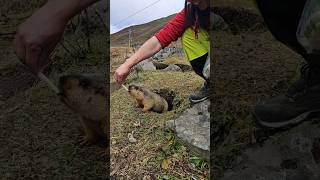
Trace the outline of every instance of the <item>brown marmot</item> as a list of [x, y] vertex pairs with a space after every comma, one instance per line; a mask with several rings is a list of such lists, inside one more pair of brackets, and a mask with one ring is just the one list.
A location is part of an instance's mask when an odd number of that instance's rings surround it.
[[168, 104], [166, 100], [164, 98], [157, 94], [144, 87], [136, 85], [130, 85], [128, 89], [129, 90], [129, 94], [135, 98], [138, 104], [138, 108], [139, 107], [143, 108], [143, 112], [152, 111], [160, 113], [166, 112], [168, 109]]
[[105, 80], [102, 75], [94, 74], [73, 74], [60, 77], [59, 87], [61, 99], [62, 102], [75, 112], [81, 116], [81, 123], [85, 133], [85, 137], [81, 144], [83, 145], [92, 144], [96, 144], [102, 141], [107, 141], [107, 137], [108, 133], [107, 131], [108, 109], [108, 100], [109, 96], [107, 91], [106, 86]]

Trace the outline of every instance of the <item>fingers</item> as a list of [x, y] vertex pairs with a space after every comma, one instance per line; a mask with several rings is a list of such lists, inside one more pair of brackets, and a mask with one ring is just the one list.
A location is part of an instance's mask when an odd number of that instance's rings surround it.
[[116, 71], [114, 77], [116, 81], [119, 85], [123, 84], [124, 80], [125, 79], [123, 74], [120, 74], [120, 73]]
[[52, 60], [49, 56], [50, 56], [53, 51], [55, 47], [55, 45], [51, 45], [51, 47], [46, 48], [42, 49], [41, 53], [39, 57], [38, 65], [36, 65], [40, 68], [37, 70], [42, 71], [47, 67], [48, 67]]
[[26, 65], [30, 67], [33, 72], [37, 72], [41, 71], [46, 67], [47, 67], [50, 62], [49, 60], [49, 56], [53, 50], [55, 46], [52, 45], [51, 47], [43, 48], [39, 45], [35, 43], [29, 43], [23, 40], [24, 39], [20, 35], [16, 35], [16, 37], [14, 41], [14, 43], [16, 54], [20, 61]]
[[23, 42], [20, 36], [18, 35], [16, 35], [14, 41], [14, 45], [16, 54], [19, 60], [23, 62], [21, 63], [26, 63], [24, 62], [26, 54], [26, 50]]
[[32, 45], [31, 46], [27, 46], [26, 49], [25, 63], [35, 72], [38, 72], [40, 69], [39, 64], [40, 60], [40, 57], [42, 49], [40, 46]]
[[23, 36], [18, 32], [15, 37], [14, 41], [15, 51], [18, 58], [22, 63], [30, 67], [33, 72], [38, 72], [40, 68], [40, 64], [39, 62], [41, 61], [40, 57], [42, 50], [42, 48], [38, 45], [35, 43], [25, 40], [24, 36]]

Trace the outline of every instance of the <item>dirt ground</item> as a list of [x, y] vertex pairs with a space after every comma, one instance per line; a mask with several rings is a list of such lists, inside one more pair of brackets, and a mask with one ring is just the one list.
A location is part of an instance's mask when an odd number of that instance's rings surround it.
[[[253, 120], [249, 112], [250, 108], [257, 103], [285, 92], [289, 85], [298, 75], [298, 67], [302, 60], [301, 57], [276, 40], [274, 38], [264, 26], [261, 18], [257, 19], [256, 15], [250, 13], [246, 10], [224, 8], [217, 11], [227, 22], [231, 22], [231, 32], [227, 32], [217, 31], [213, 32], [214, 58], [214, 65], [213, 78], [215, 86], [214, 95], [212, 102], [212, 114], [211, 131], [212, 135], [211, 144], [211, 149], [212, 169], [211, 173], [214, 177], [218, 177], [224, 170], [231, 167], [236, 161], [236, 155], [242, 152], [240, 150], [250, 145], [251, 133], [253, 126]], [[245, 26], [246, 22], [250, 26]]]

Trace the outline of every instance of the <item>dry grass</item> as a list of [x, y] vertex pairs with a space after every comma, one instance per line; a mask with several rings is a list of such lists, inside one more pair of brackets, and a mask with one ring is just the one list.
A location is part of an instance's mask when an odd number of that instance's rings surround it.
[[169, 57], [163, 61], [163, 63], [168, 64], [181, 64], [190, 65], [190, 63], [187, 59], [186, 61], [186, 58], [177, 56], [171, 56]]
[[[184, 178], [197, 177], [201, 179], [205, 178], [208, 174], [208, 167], [202, 159], [195, 156], [183, 145], [178, 142], [173, 132], [165, 128], [165, 122], [178, 116], [183, 111], [189, 107], [188, 96], [202, 84], [202, 80], [192, 72], [183, 73], [181, 72], [146, 72], [140, 74], [140, 78], [131, 77], [134, 81], [142, 84], [151, 89], [155, 89], [166, 88], [177, 92], [178, 96], [181, 100], [181, 106], [173, 111], [168, 112], [161, 114], [151, 112], [149, 113], [142, 113], [139, 109], [135, 108], [136, 103], [126, 91], [122, 89], [112, 94], [111, 99], [111, 164], [111, 171], [115, 177], [122, 177], [126, 178], [139, 177], [143, 177], [148, 175], [159, 178], [169, 178], [180, 179]], [[138, 142], [134, 144], [128, 141], [127, 134], [133, 132], [134, 136]], [[199, 163], [195, 166], [194, 159], [198, 160]], [[128, 81], [132, 81], [130, 78]]]

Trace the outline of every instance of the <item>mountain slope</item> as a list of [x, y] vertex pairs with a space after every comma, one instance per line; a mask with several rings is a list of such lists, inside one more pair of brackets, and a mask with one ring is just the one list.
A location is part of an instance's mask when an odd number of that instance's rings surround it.
[[166, 24], [175, 16], [175, 14], [170, 16], [156, 20], [143, 24], [129, 27], [111, 35], [111, 46], [121, 46], [128, 45], [128, 30], [131, 29], [133, 30], [133, 40], [135, 44], [141, 44], [145, 41], [151, 37], [158, 31]]

